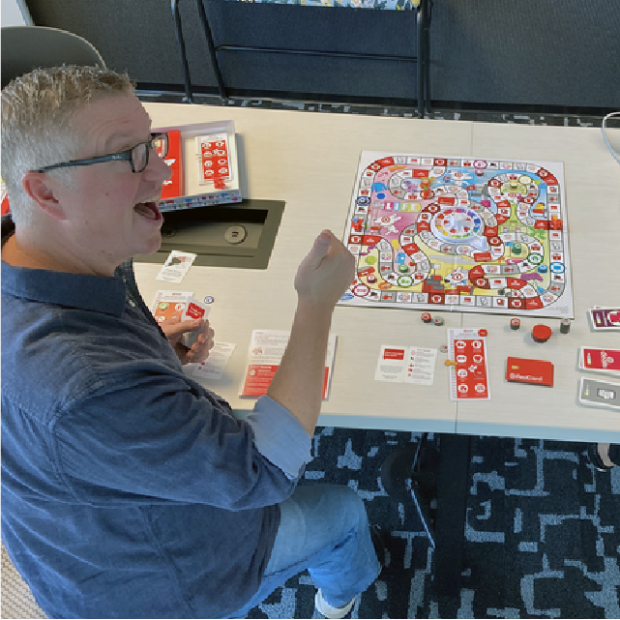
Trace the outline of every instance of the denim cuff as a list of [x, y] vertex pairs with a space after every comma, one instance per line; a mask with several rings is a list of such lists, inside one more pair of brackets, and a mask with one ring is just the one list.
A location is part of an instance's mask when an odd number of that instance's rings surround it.
[[253, 412], [244, 419], [252, 428], [254, 435], [254, 443], [259, 452], [272, 463], [282, 470], [289, 480], [296, 479], [303, 473], [305, 465], [312, 460], [311, 451], [311, 438], [301, 424], [288, 410], [268, 396], [262, 396], [257, 401]]

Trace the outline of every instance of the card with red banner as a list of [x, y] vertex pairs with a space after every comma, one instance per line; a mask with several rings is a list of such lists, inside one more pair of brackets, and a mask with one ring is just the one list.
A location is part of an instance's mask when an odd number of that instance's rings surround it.
[[[248, 360], [242, 384], [240, 390], [240, 397], [258, 397], [266, 394], [270, 384], [279, 366], [290, 337], [290, 331], [282, 330], [253, 330], [248, 353]], [[336, 335], [329, 334], [328, 347], [326, 356], [322, 399], [326, 399], [328, 395], [335, 354], [336, 342]]]
[[435, 364], [438, 349], [432, 349], [412, 346], [382, 345], [375, 374], [375, 380], [380, 381], [402, 383], [409, 383], [421, 385], [432, 385], [434, 380]]
[[226, 134], [213, 134], [215, 135], [202, 136], [196, 137], [196, 143], [199, 166], [199, 171], [198, 180], [201, 185], [213, 184], [216, 189], [224, 189], [224, 182], [232, 180], [232, 169], [228, 146], [228, 139]]
[[448, 329], [448, 345], [452, 363], [450, 370], [450, 382], [451, 400], [490, 400], [490, 389], [488, 373], [488, 361], [485, 335], [487, 330], [474, 328], [470, 329]]

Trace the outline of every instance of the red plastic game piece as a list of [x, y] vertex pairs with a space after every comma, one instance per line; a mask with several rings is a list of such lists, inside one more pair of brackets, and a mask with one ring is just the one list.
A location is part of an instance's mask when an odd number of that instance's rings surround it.
[[543, 343], [549, 340], [553, 332], [548, 326], [540, 324], [537, 325], [532, 328], [532, 337], [535, 342], [539, 343]]
[[510, 322], [510, 326], [512, 330], [518, 330], [520, 327], [520, 319], [516, 318], [512, 318]]
[[432, 317], [430, 313], [426, 312], [423, 312], [421, 315], [421, 320], [426, 323], [430, 323], [432, 321]]
[[478, 331], [480, 337], [486, 337], [488, 335], [488, 331], [485, 329], [480, 329], [479, 332]]

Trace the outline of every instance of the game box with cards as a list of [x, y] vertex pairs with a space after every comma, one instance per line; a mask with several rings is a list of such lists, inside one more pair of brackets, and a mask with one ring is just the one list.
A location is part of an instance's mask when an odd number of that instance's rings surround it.
[[219, 121], [182, 126], [159, 128], [153, 131], [161, 136], [154, 142], [159, 156], [171, 167], [172, 175], [163, 185], [161, 202], [159, 207], [162, 212], [221, 204], [236, 203], [241, 202], [242, 198], [240, 189], [235, 129], [233, 121]]

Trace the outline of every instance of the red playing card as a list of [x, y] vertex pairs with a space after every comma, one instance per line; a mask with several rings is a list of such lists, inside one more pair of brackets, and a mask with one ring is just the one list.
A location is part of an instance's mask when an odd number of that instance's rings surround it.
[[607, 348], [607, 349], [600, 348], [582, 347], [580, 351], [580, 367], [587, 370], [595, 370], [607, 372], [620, 372], [620, 350]]
[[554, 366], [550, 361], [528, 359], [513, 357], [507, 357], [506, 380], [510, 382], [514, 382], [543, 385], [549, 387], [553, 387]]

